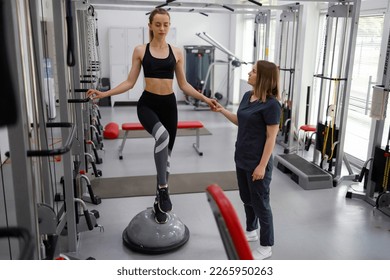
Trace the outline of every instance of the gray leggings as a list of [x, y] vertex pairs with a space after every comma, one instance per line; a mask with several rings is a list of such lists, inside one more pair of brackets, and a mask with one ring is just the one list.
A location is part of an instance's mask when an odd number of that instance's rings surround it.
[[155, 139], [154, 156], [157, 173], [157, 181], [158, 185], [164, 185], [168, 183], [169, 168], [170, 156], [172, 151], [176, 136], [178, 118], [176, 98], [174, 93], [167, 95], [159, 95], [144, 91], [137, 104], [137, 112], [139, 120], [143, 126]]

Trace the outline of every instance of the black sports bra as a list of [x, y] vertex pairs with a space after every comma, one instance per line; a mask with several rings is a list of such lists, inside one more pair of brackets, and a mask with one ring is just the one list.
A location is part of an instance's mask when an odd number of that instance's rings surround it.
[[146, 46], [145, 53], [142, 62], [143, 69], [145, 78], [174, 79], [174, 72], [176, 64], [176, 60], [170, 45], [168, 43], [169, 50], [169, 54], [167, 58], [159, 59], [161, 58], [156, 58], [151, 55], [149, 47], [149, 42]]

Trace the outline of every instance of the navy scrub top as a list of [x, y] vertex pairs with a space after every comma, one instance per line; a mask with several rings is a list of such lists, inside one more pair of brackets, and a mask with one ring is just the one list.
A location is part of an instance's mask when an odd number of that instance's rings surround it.
[[267, 125], [276, 125], [280, 123], [281, 110], [281, 106], [278, 100], [273, 97], [268, 97], [266, 102], [257, 101], [250, 102], [250, 99], [252, 91], [248, 91], [244, 95], [237, 111], [238, 125], [238, 130], [236, 144], [235, 157], [236, 167], [252, 172], [260, 162], [266, 140]]

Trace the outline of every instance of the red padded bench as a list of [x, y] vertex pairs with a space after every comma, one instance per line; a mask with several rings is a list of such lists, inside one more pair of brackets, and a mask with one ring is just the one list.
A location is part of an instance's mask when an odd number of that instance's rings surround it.
[[[180, 129], [194, 129], [196, 132], [196, 142], [192, 144], [194, 148], [200, 157], [204, 153], [199, 150], [200, 145], [200, 135], [199, 130], [204, 127], [203, 123], [199, 121], [179, 121], [178, 124], [177, 128]], [[132, 131], [140, 130], [144, 130], [144, 128], [141, 123], [123, 123], [122, 126], [122, 130], [125, 131], [121, 145], [119, 149], [119, 159], [123, 159], [123, 154], [122, 154], [127, 138], [129, 132]]]

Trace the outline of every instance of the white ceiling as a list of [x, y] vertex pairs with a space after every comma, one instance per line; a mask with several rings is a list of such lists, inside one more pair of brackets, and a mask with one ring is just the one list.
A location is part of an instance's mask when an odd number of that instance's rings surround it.
[[[356, 0], [298, 0], [294, 1], [288, 0], [167, 0], [145, 0], [141, 1], [133, 0], [89, 0], [84, 3], [93, 5], [96, 10], [119, 10], [142, 11], [150, 12], [155, 7], [163, 7], [173, 12], [197, 12], [205, 14], [214, 13], [254, 14], [267, 10], [283, 10], [287, 7], [295, 6], [297, 3], [304, 2], [315, 2], [325, 4], [332, 2], [351, 1], [358, 1]], [[387, 0], [361, 0], [367, 3], [370, 1], [389, 1]], [[259, 3], [264, 5], [262, 6], [257, 4]]]
[[[157, 6], [164, 5], [163, 8], [169, 8], [173, 11], [180, 11], [187, 12], [191, 9], [195, 9], [195, 11], [211, 13], [214, 12], [219, 12], [232, 13], [234, 9], [234, 13], [255, 13], [261, 10], [272, 8], [277, 8], [285, 5], [271, 6], [267, 3], [277, 2], [274, 0], [256, 0], [252, 1], [244, 0], [181, 0], [171, 1], [167, 4], [167, 0], [145, 0], [141, 1], [127, 0], [89, 0], [89, 4], [93, 5], [97, 9], [120, 9], [143, 10], [148, 10], [148, 11]], [[255, 3], [264, 3], [264, 7]], [[288, 1], [295, 4], [295, 1]]]

